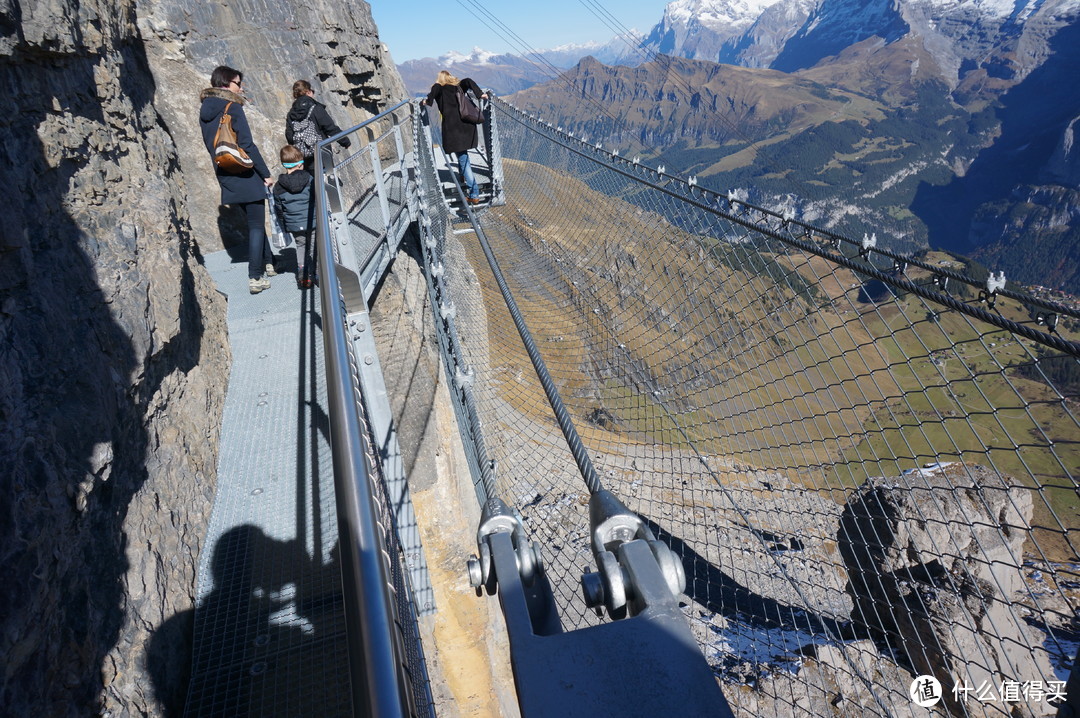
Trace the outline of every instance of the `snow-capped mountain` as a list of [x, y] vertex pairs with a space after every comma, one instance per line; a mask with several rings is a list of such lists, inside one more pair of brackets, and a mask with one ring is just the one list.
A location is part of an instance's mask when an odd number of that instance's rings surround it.
[[475, 46], [469, 54], [451, 51], [437, 58], [423, 58], [398, 64], [399, 71], [410, 93], [414, 95], [426, 94], [438, 71], [444, 69], [459, 77], [470, 77], [482, 86], [492, 89], [498, 94], [508, 94], [551, 79], [556, 71], [569, 69], [588, 55], [608, 65], [623, 64], [637, 65], [646, 58], [636, 50], [645, 37], [633, 29], [627, 35], [613, 38], [605, 42], [593, 42], [578, 44], [568, 44], [538, 51], [539, 58], [533, 56], [525, 57], [515, 54], [496, 54]]
[[493, 58], [500, 57], [497, 53], [490, 52], [478, 47], [474, 47], [470, 53], [466, 54], [452, 50], [436, 59], [440, 64], [449, 65], [464, 63], [481, 64], [487, 64], [491, 62]]
[[614, 37], [605, 42], [594, 42], [562, 45], [539, 52], [548, 62], [564, 70], [574, 66], [583, 58], [589, 56], [605, 64], [612, 65], [625, 64], [636, 65], [643, 61], [637, 50], [644, 38], [642, 34], [635, 30], [631, 30], [626, 35]]
[[[1019, 281], [1080, 290], [1080, 151], [1074, 137], [1080, 124], [1080, 0], [674, 0], [643, 43], [653, 59], [637, 67], [608, 67], [584, 60], [559, 82], [539, 85], [514, 96], [513, 103], [613, 147], [637, 141], [654, 160], [698, 177], [718, 190], [748, 186], [765, 205], [799, 195], [809, 213], [826, 207], [843, 209], [829, 220], [867, 232], [884, 230], [905, 251], [928, 245], [972, 255]], [[594, 103], [573, 103], [576, 96], [591, 96], [619, 109], [620, 126], [598, 117]], [[757, 147], [753, 153], [739, 149], [748, 140]]]
[[907, 42], [923, 48], [936, 63], [942, 78], [950, 87], [956, 87], [968, 72], [980, 71], [1001, 80], [1019, 81], [1046, 59], [1051, 39], [1060, 29], [1080, 19], [1080, 0], [1018, 0], [1014, 2], [999, 0], [874, 0], [868, 2], [853, 0], [821, 0], [802, 27], [786, 41], [783, 49], [770, 66], [775, 69], [792, 71], [809, 67], [858, 43], [869, 40], [886, 43]]
[[820, 0], [676, 0], [667, 5], [663, 17], [645, 39], [643, 46], [648, 52], [674, 55], [691, 59], [701, 59], [753, 67], [767, 67], [787, 39], [800, 28]]
[[867, 40], [887, 44], [904, 40], [916, 40], [937, 63], [946, 83], [956, 87], [964, 73], [980, 65], [994, 67], [988, 72], [1013, 74], [1020, 79], [1045, 59], [1048, 38], [1080, 15], [1080, 0], [676, 0], [668, 4], [661, 20], [646, 37], [644, 46], [648, 51], [749, 67], [766, 67], [790, 72], [809, 67]]

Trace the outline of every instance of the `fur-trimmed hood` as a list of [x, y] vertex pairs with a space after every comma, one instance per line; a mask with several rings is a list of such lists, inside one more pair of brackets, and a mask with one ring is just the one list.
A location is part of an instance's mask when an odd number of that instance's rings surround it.
[[245, 104], [245, 99], [241, 96], [224, 88], [207, 88], [200, 93], [201, 100], [200, 119], [202, 123], [215, 122], [220, 119], [230, 101], [237, 107], [230, 110], [230, 115], [235, 116], [238, 112], [243, 113], [238, 108]]
[[240, 95], [224, 88], [214, 88], [210, 87], [201, 91], [200, 96], [200, 102], [212, 97], [216, 97], [224, 100], [227, 102], [234, 102], [244, 106], [246, 99]]

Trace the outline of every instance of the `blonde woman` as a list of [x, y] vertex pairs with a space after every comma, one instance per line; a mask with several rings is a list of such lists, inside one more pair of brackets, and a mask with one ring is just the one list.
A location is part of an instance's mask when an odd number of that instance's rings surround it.
[[438, 104], [442, 117], [442, 142], [444, 151], [456, 155], [460, 172], [468, 191], [467, 201], [471, 204], [480, 204], [479, 189], [469, 159], [468, 150], [478, 147], [478, 125], [463, 122], [459, 113], [456, 95], [458, 87], [466, 91], [471, 90], [476, 97], [486, 99], [488, 95], [470, 78], [458, 79], [445, 69], [438, 73], [437, 79], [423, 102], [429, 106], [434, 102]]

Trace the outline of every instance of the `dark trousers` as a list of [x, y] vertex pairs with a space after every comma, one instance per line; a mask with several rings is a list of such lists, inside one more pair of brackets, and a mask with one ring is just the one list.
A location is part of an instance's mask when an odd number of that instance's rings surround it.
[[297, 267], [297, 277], [302, 278], [313, 278], [316, 271], [316, 261], [314, 243], [314, 230], [309, 230], [305, 231], [295, 231], [291, 233], [296, 245]]
[[254, 202], [244, 203], [240, 205], [245, 213], [248, 230], [248, 243], [249, 251], [248, 264], [249, 278], [258, 279], [264, 274], [266, 265], [271, 263], [273, 258], [265, 231], [265, 199]]

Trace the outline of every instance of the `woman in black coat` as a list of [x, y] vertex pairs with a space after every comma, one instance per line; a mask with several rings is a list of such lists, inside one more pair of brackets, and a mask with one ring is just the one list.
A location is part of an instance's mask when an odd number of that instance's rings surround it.
[[205, 144], [213, 163], [214, 153], [214, 140], [221, 119], [227, 107], [237, 139], [237, 143], [254, 162], [253, 168], [238, 174], [223, 172], [214, 162], [215, 174], [221, 189], [221, 205], [239, 205], [245, 213], [248, 227], [249, 253], [248, 263], [249, 289], [253, 295], [270, 287], [268, 276], [274, 276], [272, 257], [265, 231], [265, 208], [266, 188], [273, 185], [274, 180], [253, 139], [243, 108], [246, 99], [242, 96], [243, 74], [231, 67], [219, 66], [211, 74], [211, 87], [201, 91], [200, 124]]
[[[314, 158], [314, 147], [309, 148], [297, 137], [296, 124], [309, 118], [313, 121], [320, 140], [339, 134], [341, 130], [332, 119], [323, 104], [314, 99], [314, 92], [309, 82], [305, 80], [297, 80], [294, 84], [292, 90], [294, 101], [286, 118], [285, 135], [287, 143], [300, 149], [304, 157], [304, 169], [309, 172], [313, 172]], [[350, 147], [351, 140], [346, 136], [337, 141], [344, 148]]]
[[477, 98], [487, 99], [486, 93], [470, 78], [457, 79], [447, 71], [443, 70], [438, 73], [437, 79], [423, 102], [430, 106], [433, 102], [437, 102], [442, 116], [442, 142], [444, 151], [456, 154], [460, 172], [468, 189], [467, 201], [471, 204], [479, 204], [479, 189], [468, 156], [468, 150], [478, 147], [478, 125], [463, 122], [458, 109], [456, 93], [459, 86], [464, 91], [471, 90]]

